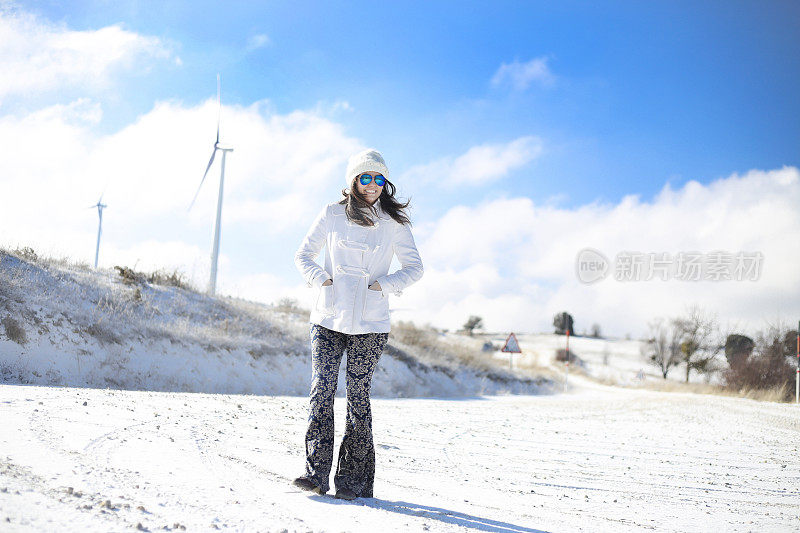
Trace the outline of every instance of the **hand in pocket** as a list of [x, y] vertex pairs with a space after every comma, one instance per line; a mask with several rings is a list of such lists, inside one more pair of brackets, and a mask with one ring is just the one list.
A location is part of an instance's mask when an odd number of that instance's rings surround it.
[[331, 314], [334, 309], [334, 288], [331, 283], [323, 284], [319, 291], [319, 293], [316, 306], [317, 310], [325, 314]]

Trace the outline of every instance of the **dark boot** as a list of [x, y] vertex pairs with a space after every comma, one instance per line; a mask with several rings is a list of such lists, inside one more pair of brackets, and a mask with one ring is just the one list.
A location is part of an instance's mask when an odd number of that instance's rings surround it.
[[353, 500], [357, 497], [355, 493], [349, 489], [344, 488], [340, 489], [337, 489], [335, 496], [337, 499]]
[[321, 485], [312, 478], [305, 476], [300, 476], [293, 481], [293, 485], [294, 485], [304, 490], [310, 491], [322, 495], [327, 491], [323, 491]]

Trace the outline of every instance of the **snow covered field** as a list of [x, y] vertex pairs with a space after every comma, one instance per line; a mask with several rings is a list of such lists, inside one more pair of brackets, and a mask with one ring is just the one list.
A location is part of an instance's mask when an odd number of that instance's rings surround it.
[[[309, 384], [308, 325], [302, 314], [282, 312], [259, 303], [210, 297], [190, 291], [146, 283], [124, 285], [114, 271], [93, 271], [52, 262], [31, 262], [0, 253], [0, 531], [226, 530], [231, 531], [473, 531], [515, 532], [552, 531], [800, 531], [800, 407], [716, 396], [653, 392], [640, 388], [641, 378], [661, 380], [640, 355], [640, 341], [572, 338], [570, 348], [581, 359], [581, 371], [570, 375], [568, 393], [562, 393], [563, 366], [552, 359], [565, 337], [548, 334], [519, 334], [523, 354], [514, 356], [514, 372], [506, 370], [507, 354], [481, 351], [486, 340], [502, 347], [506, 334], [467, 337], [448, 333], [440, 340], [460, 347], [469, 357], [435, 356], [392, 337], [376, 371], [372, 389], [377, 465], [375, 497], [349, 502], [298, 492], [289, 481], [302, 473]], [[337, 401], [337, 447], [341, 439], [345, 402]], [[619, 385], [604, 387], [580, 374]], [[678, 369], [669, 380], [683, 380]], [[342, 372], [338, 394], [345, 392]]]
[[[570, 338], [570, 353], [579, 359], [579, 364], [586, 373], [594, 378], [623, 386], [639, 386], [642, 380], [662, 381], [663, 378], [658, 367], [651, 364], [642, 352], [643, 344], [641, 340], [610, 339], [574, 336]], [[563, 373], [563, 365], [553, 363], [556, 350], [565, 348], [565, 336], [547, 333], [537, 334], [517, 334], [522, 354], [513, 354], [513, 363], [518, 366], [527, 364], [536, 367], [550, 367], [559, 374]], [[705, 383], [708, 376], [711, 384], [721, 383], [721, 372], [706, 376], [693, 371], [690, 375], [689, 383]], [[674, 382], [685, 382], [685, 365], [681, 363], [670, 370], [667, 380]], [[487, 339], [497, 346], [502, 346], [507, 335], [486, 335]], [[716, 368], [727, 369], [727, 364], [723, 354], [715, 362]], [[494, 356], [507, 362], [509, 357], [507, 353], [497, 352]]]
[[[571, 393], [539, 396], [499, 396], [468, 399], [373, 399], [377, 468], [374, 498], [349, 502], [298, 492], [288, 482], [302, 471], [307, 399], [299, 397], [83, 389], [29, 385], [0, 385], [3, 427], [0, 443], [0, 531], [228, 530], [233, 531], [480, 531], [509, 532], [562, 531], [797, 531], [800, 527], [800, 415], [798, 406], [719, 397], [606, 387], [575, 377]], [[338, 447], [344, 415], [344, 401], [336, 401]]]

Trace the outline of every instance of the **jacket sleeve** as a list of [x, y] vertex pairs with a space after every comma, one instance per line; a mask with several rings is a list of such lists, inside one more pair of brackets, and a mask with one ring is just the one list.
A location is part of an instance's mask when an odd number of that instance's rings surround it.
[[309, 230], [295, 254], [294, 259], [295, 264], [301, 274], [309, 287], [314, 286], [318, 288], [328, 279], [333, 278], [315, 261], [325, 244], [327, 239], [328, 227], [328, 206], [325, 206], [313, 222]]
[[420, 279], [423, 274], [423, 267], [421, 259], [417, 250], [409, 224], [400, 224], [395, 233], [395, 237], [393, 243], [393, 250], [401, 264], [401, 268], [395, 272], [381, 277], [376, 280], [381, 285], [381, 291], [385, 296], [392, 292], [399, 297], [402, 293], [402, 290]]

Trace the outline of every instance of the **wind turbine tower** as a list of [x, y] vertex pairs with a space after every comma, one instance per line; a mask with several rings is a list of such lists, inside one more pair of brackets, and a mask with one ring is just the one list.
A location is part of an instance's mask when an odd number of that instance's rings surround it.
[[102, 203], [102, 194], [96, 205], [89, 206], [89, 208], [97, 208], [99, 217], [99, 221], [97, 238], [96, 249], [96, 253], [94, 263], [94, 268], [97, 269], [98, 263], [100, 242], [102, 229], [102, 210], [108, 206]]
[[193, 200], [189, 207], [189, 211], [194, 203], [199, 193], [205, 179], [214, 161], [217, 151], [222, 151], [221, 171], [218, 196], [214, 237], [211, 259], [210, 277], [208, 290], [208, 294], [214, 295], [216, 288], [217, 266], [218, 261], [221, 225], [221, 215], [223, 196], [226, 157], [227, 153], [233, 151], [232, 147], [224, 146], [220, 145], [220, 120], [221, 108], [220, 85], [220, 77], [218, 73], [217, 78], [218, 115], [216, 139], [213, 148], [212, 153], [205, 172]]

